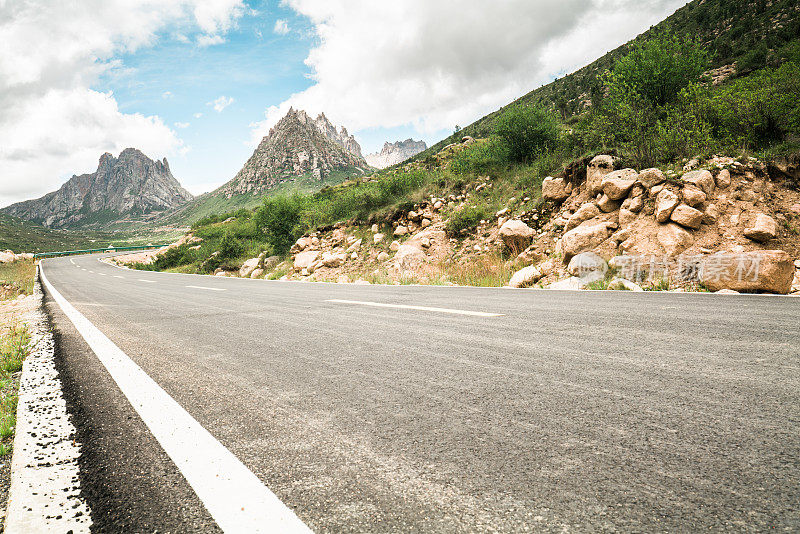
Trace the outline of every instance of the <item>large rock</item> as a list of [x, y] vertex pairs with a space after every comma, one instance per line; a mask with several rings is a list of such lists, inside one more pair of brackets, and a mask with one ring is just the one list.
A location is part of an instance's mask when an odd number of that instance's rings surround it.
[[694, 239], [690, 232], [673, 222], [659, 228], [657, 235], [657, 239], [659, 243], [664, 249], [668, 256], [676, 256], [694, 244]]
[[602, 179], [601, 186], [604, 194], [613, 200], [620, 200], [626, 198], [637, 179], [637, 172], [632, 169], [622, 169], [608, 174]]
[[777, 222], [771, 217], [760, 212], [756, 217], [753, 226], [744, 230], [745, 237], [758, 242], [762, 243], [774, 238], [778, 235], [779, 229]]
[[570, 259], [577, 254], [594, 249], [609, 237], [616, 225], [606, 222], [596, 224], [580, 226], [564, 234], [561, 241], [561, 246], [566, 260]]
[[265, 269], [257, 268], [250, 273], [250, 278], [253, 279], [257, 279], [263, 276], [265, 271], [263, 270]]
[[513, 288], [521, 288], [528, 287], [542, 278], [543, 274], [536, 266], [531, 265], [520, 270], [515, 273], [514, 274], [509, 282], [509, 286]]
[[16, 256], [15, 255], [12, 251], [8, 250], [1, 252], [0, 253], [0, 264], [8, 263], [12, 263], [16, 260]]
[[678, 206], [680, 202], [678, 197], [675, 193], [668, 189], [663, 189], [657, 195], [655, 203], [655, 218], [657, 222], [663, 223], [668, 221], [674, 209]]
[[558, 178], [546, 177], [542, 183], [542, 197], [546, 200], [552, 200], [558, 202], [562, 201], [569, 197], [569, 193], [567, 189], [567, 182], [562, 178]]
[[601, 213], [597, 205], [591, 202], [587, 202], [582, 205], [569, 219], [565, 228], [567, 232], [569, 231], [580, 225], [580, 224], [597, 216]]
[[681, 195], [684, 203], [692, 207], [696, 208], [704, 203], [707, 198], [706, 194], [696, 186], [688, 184], [682, 188]]
[[636, 292], [643, 292], [644, 290], [642, 287], [635, 283], [623, 278], [615, 277], [608, 283], [607, 289], [612, 290], [624, 290]]
[[729, 169], [724, 169], [719, 172], [716, 178], [716, 186], [721, 189], [727, 189], [731, 184], [731, 175]]
[[672, 211], [671, 220], [685, 227], [693, 229], [697, 229], [701, 226], [704, 216], [703, 212], [700, 211], [685, 204], [681, 204]]
[[795, 271], [792, 259], [784, 250], [766, 250], [731, 254], [717, 254], [706, 256], [699, 260], [699, 279], [711, 291], [726, 289], [742, 292], [768, 292], [782, 294], [786, 294], [790, 291]]
[[295, 271], [302, 271], [303, 269], [307, 269], [310, 265], [316, 261], [320, 254], [320, 251], [305, 251], [298, 253], [295, 257], [293, 266]]
[[258, 268], [262, 258], [257, 257], [248, 260], [244, 262], [239, 271], [239, 276], [243, 278], [249, 277], [254, 270]]
[[572, 275], [581, 278], [585, 277], [588, 273], [595, 272], [600, 272], [604, 276], [608, 268], [606, 261], [600, 256], [594, 252], [584, 252], [574, 256], [570, 261], [566, 270]]
[[599, 155], [592, 159], [587, 167], [586, 186], [589, 195], [594, 196], [602, 191], [602, 183], [603, 177], [614, 171], [614, 160], [612, 156], [606, 155]]
[[554, 282], [547, 286], [547, 289], [556, 290], [566, 290], [577, 291], [583, 289], [587, 283], [586, 281], [574, 276], [566, 279]]
[[606, 213], [610, 213], [620, 208], [621, 202], [617, 200], [614, 200], [604, 193], [601, 197], [597, 202], [597, 205], [602, 212]]
[[507, 247], [516, 253], [520, 252], [529, 246], [536, 232], [526, 224], [520, 220], [512, 219], [503, 224], [499, 231], [499, 235]]
[[339, 266], [346, 261], [347, 257], [346, 253], [339, 253], [325, 252], [322, 257], [322, 264], [326, 267], [330, 268], [334, 268]]
[[683, 181], [693, 184], [700, 188], [705, 194], [710, 196], [713, 192], [715, 188], [715, 181], [713, 175], [707, 170], [697, 170], [695, 171], [690, 171], [682, 176]]
[[643, 170], [639, 174], [637, 180], [645, 187], [649, 189], [664, 182], [665, 181], [665, 177], [663, 173], [660, 169], [656, 168], [651, 168]]

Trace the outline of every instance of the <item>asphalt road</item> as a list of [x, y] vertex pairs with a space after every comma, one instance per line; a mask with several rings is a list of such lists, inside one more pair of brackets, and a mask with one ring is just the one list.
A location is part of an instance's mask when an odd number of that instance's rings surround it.
[[[393, 287], [256, 281], [121, 270], [89, 256], [47, 260], [43, 266], [50, 282], [240, 460], [312, 529], [321, 532], [501, 532], [574, 530], [663, 531], [800, 529], [800, 302], [799, 298], [665, 293], [575, 292], [403, 286]], [[214, 522], [63, 317], [53, 311], [62, 339], [61, 369], [70, 390], [71, 408], [82, 422], [92, 504], [99, 530], [213, 531]], [[362, 302], [480, 312], [499, 316], [464, 315], [436, 310], [370, 306]]]

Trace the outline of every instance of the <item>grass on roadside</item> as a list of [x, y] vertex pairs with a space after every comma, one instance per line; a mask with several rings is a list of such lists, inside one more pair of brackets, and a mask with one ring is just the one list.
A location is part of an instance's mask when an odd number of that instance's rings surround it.
[[35, 264], [33, 260], [21, 260], [10, 263], [0, 264], [0, 286], [5, 286], [9, 289], [4, 290], [0, 289], [0, 300], [11, 298], [15, 298], [18, 294], [24, 294], [29, 295], [33, 293], [36, 270]]
[[0, 457], [11, 452], [12, 445], [16, 423], [16, 414], [18, 399], [18, 379], [13, 376], [21, 370], [24, 360], [32, 350], [30, 333], [26, 325], [17, 323], [13, 318], [9, 324], [0, 326]]

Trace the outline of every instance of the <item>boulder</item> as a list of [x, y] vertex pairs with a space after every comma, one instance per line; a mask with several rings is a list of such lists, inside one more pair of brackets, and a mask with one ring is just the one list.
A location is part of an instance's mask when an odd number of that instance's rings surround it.
[[552, 200], [558, 202], [562, 201], [569, 197], [569, 193], [567, 189], [567, 184], [563, 178], [558, 178], [546, 177], [542, 183], [542, 197], [546, 200]]
[[727, 189], [731, 184], [731, 175], [729, 169], [722, 169], [718, 174], [716, 178], [716, 186], [721, 189]]
[[408, 227], [402, 225], [398, 225], [395, 229], [393, 233], [394, 236], [402, 236], [408, 234], [409, 230]]
[[371, 228], [372, 233], [375, 234], [379, 232], [379, 225], [377, 224], [373, 224]]
[[681, 194], [683, 201], [688, 205], [695, 208], [703, 204], [707, 198], [706, 194], [696, 186], [687, 184], [683, 188]]
[[562, 250], [566, 259], [570, 259], [577, 254], [594, 249], [609, 237], [613, 231], [615, 225], [607, 222], [603, 222], [592, 225], [586, 225], [580, 226], [564, 234], [561, 241]]
[[690, 232], [678, 225], [673, 223], [669, 223], [664, 226], [660, 227], [657, 235], [657, 239], [660, 245], [664, 248], [665, 252], [668, 256], [676, 256], [694, 244], [694, 239]]
[[304, 251], [299, 253], [295, 257], [293, 267], [295, 271], [302, 271], [303, 269], [307, 269], [310, 265], [316, 261], [320, 254], [320, 251]]
[[256, 279], [261, 278], [264, 274], [264, 269], [258, 268], [256, 268], [251, 272], [250, 277], [252, 279]]
[[7, 250], [7, 251], [0, 252], [0, 264], [9, 263], [13, 263], [16, 259], [16, 258], [15, 254], [11, 251]]
[[665, 177], [662, 171], [657, 168], [649, 168], [651, 169], [646, 169], [640, 172], [637, 179], [640, 184], [649, 189], [664, 182], [665, 181]]
[[635, 283], [623, 278], [615, 277], [608, 283], [607, 289], [612, 290], [625, 290], [637, 292], [643, 292], [644, 290], [642, 287]]
[[347, 253], [351, 253], [356, 251], [359, 250], [363, 242], [363, 239], [358, 239], [352, 243], [347, 249], [346, 251]]
[[253, 258], [244, 262], [239, 271], [239, 276], [245, 278], [250, 276], [252, 272], [258, 268], [262, 258]]
[[326, 252], [322, 258], [322, 263], [325, 267], [332, 268], [338, 267], [347, 260], [347, 255], [343, 253], [338, 253]]
[[281, 257], [276, 255], [263, 259], [262, 264], [262, 268], [265, 270], [271, 270], [281, 262]]
[[586, 283], [585, 281], [577, 277], [572, 276], [566, 279], [554, 282], [547, 286], [547, 289], [554, 290], [570, 290], [575, 291], [583, 289]]
[[529, 246], [536, 232], [525, 223], [517, 219], [513, 219], [505, 222], [499, 230], [499, 234], [504, 243], [508, 248], [517, 253], [523, 250]]
[[621, 202], [617, 200], [614, 200], [604, 193], [601, 197], [597, 202], [597, 205], [600, 210], [605, 213], [610, 213], [620, 208]]
[[678, 197], [675, 193], [668, 189], [663, 189], [658, 194], [656, 198], [655, 213], [655, 217], [657, 222], [663, 223], [668, 221], [674, 209], [678, 206], [680, 202]]
[[708, 170], [696, 170], [685, 173], [682, 178], [684, 182], [690, 183], [700, 188], [705, 194], [710, 196], [713, 192], [716, 186], [713, 176]]
[[382, 242], [386, 236], [382, 233], [375, 233], [373, 237], [373, 242], [374, 244], [378, 244]]
[[644, 200], [643, 196], [631, 196], [625, 200], [622, 204], [621, 209], [626, 209], [634, 213], [639, 213], [644, 206]]
[[389, 251], [395, 252], [399, 249], [400, 245], [400, 242], [395, 240], [391, 243], [389, 249], [391, 250]]
[[307, 236], [306, 237], [302, 237], [297, 240], [294, 246], [295, 250], [299, 252], [304, 250], [312, 245], [312, 238]]
[[591, 202], [587, 202], [580, 207], [569, 219], [565, 228], [568, 231], [572, 230], [583, 222], [591, 219], [597, 216], [601, 213], [597, 205]]
[[753, 226], [745, 229], [744, 232], [744, 236], [752, 240], [763, 243], [778, 236], [779, 228], [777, 222], [771, 217], [762, 213], [758, 213], [754, 221]]
[[602, 191], [602, 180], [604, 176], [614, 171], [614, 160], [612, 156], [606, 155], [599, 155], [592, 159], [587, 167], [586, 184], [586, 188], [589, 195], [593, 197]]
[[619, 212], [619, 224], [624, 227], [632, 223], [637, 218], [637, 214], [634, 212], [624, 208], [621, 208]]
[[768, 292], [782, 294], [786, 294], [790, 292], [795, 271], [792, 259], [784, 250], [761, 250], [732, 254], [714, 254], [700, 258], [698, 273], [700, 281], [711, 291], [726, 289], [742, 292]]
[[390, 259], [390, 255], [387, 252], [383, 251], [377, 256], [377, 260], [380, 262], [384, 262]]
[[707, 206], [704, 215], [703, 222], [710, 225], [715, 223], [719, 217], [719, 212], [715, 204], [712, 203]]
[[685, 204], [679, 204], [673, 211], [670, 217], [671, 220], [687, 228], [696, 229], [700, 228], [703, 220], [704, 214], [700, 211]]
[[429, 227], [432, 223], [432, 221], [431, 220], [427, 218], [423, 218], [420, 224], [421, 228], [424, 228], [422, 229]]
[[425, 253], [421, 249], [413, 245], [405, 244], [400, 246], [394, 257], [394, 259], [399, 267], [403, 269], [412, 269], [416, 267], [421, 263], [427, 260]]
[[509, 282], [509, 287], [516, 288], [521, 288], [528, 287], [542, 278], [543, 274], [536, 266], [531, 265], [520, 270], [515, 273], [514, 274]]
[[574, 256], [570, 261], [568, 265], [567, 270], [571, 275], [582, 278], [587, 274], [591, 272], [599, 272], [604, 276], [608, 269], [606, 261], [600, 256], [594, 252], [584, 252]]
[[601, 183], [602, 190], [606, 196], [613, 200], [620, 200], [626, 198], [637, 179], [637, 174], [635, 170], [631, 169], [624, 169], [612, 172], [604, 176]]

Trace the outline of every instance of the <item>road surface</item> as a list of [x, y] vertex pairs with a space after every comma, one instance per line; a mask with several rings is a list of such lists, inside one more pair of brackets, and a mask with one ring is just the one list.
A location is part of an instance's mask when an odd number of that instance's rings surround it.
[[[662, 293], [576, 292], [404, 286], [398, 287], [256, 281], [123, 270], [100, 262], [97, 255], [44, 261], [44, 272], [55, 289], [125, 353], [308, 526], [317, 532], [501, 532], [575, 530], [800, 530], [800, 299], [781, 297]], [[85, 452], [82, 476], [99, 530], [190, 532], [217, 530], [215, 520], [64, 315], [50, 302], [62, 346], [59, 363]]]

